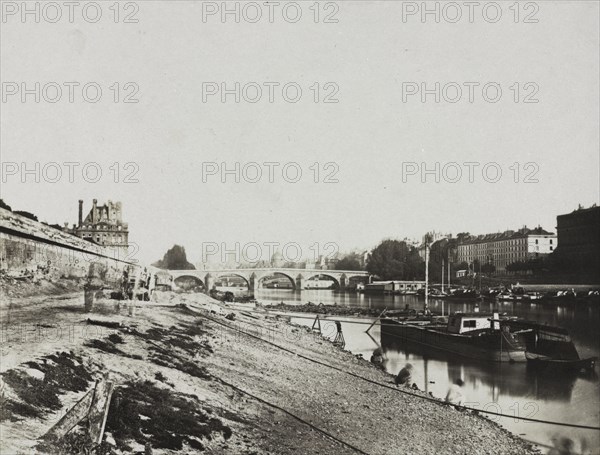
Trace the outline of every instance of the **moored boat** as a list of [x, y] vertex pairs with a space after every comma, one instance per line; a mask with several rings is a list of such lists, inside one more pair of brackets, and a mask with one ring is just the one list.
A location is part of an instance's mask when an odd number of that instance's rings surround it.
[[543, 294], [540, 292], [527, 292], [524, 297], [524, 300], [531, 301], [541, 300], [544, 298], [544, 294]]
[[439, 350], [478, 360], [498, 362], [526, 362], [525, 347], [522, 342], [511, 333], [509, 326], [502, 323], [496, 315], [477, 313], [455, 313], [447, 318], [442, 317], [416, 318], [385, 318], [381, 320], [381, 329], [383, 334], [392, 336]]
[[555, 359], [547, 357], [536, 357], [534, 358], [528, 358], [528, 363], [539, 369], [548, 369], [564, 371], [579, 372], [591, 372], [595, 369], [595, 365], [599, 357], [592, 357], [584, 359], [573, 359], [571, 360]]
[[531, 321], [515, 319], [507, 319], [505, 323], [526, 348], [526, 355], [528, 362], [535, 366], [545, 368], [550, 367], [565, 370], [578, 371], [585, 370], [589, 371], [594, 369], [597, 357], [581, 359], [568, 331], [561, 327], [546, 325]]
[[478, 290], [472, 289], [456, 289], [451, 292], [447, 297], [449, 299], [459, 299], [463, 300], [480, 299], [481, 296]]

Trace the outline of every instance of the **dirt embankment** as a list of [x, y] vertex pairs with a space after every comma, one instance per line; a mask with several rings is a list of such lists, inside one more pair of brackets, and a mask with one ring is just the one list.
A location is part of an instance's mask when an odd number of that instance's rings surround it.
[[70, 293], [78, 292], [82, 290], [85, 283], [85, 279], [51, 279], [45, 276], [44, 270], [33, 273], [24, 274], [19, 277], [12, 277], [0, 272], [0, 307], [14, 303], [17, 299], [27, 297], [34, 297], [43, 299], [48, 296], [61, 296]]
[[292, 305], [281, 302], [282, 303], [265, 305], [262, 307], [269, 310], [288, 312], [295, 312], [317, 314], [347, 316], [369, 316], [376, 317], [380, 315], [382, 311], [381, 309], [364, 308], [343, 306], [344, 305], [318, 303], [318, 304], [310, 302], [300, 305]]
[[347, 372], [391, 386], [391, 377], [350, 353], [337, 348], [319, 336], [271, 315], [247, 317], [201, 294], [162, 293], [154, 303], [138, 302], [132, 315], [123, 302], [100, 299], [89, 314], [84, 312], [83, 295], [45, 298], [42, 302], [21, 298], [0, 309], [3, 322], [10, 315], [10, 324], [3, 324], [0, 413], [2, 453], [81, 453], [93, 446], [86, 440], [85, 421], [58, 444], [46, 445], [40, 439], [91, 386], [94, 380], [106, 375], [116, 386], [110, 405], [103, 444], [94, 448], [96, 454], [148, 453], [267, 454], [481, 454], [520, 454], [535, 453], [527, 444], [486, 419], [410, 396], [351, 376]]

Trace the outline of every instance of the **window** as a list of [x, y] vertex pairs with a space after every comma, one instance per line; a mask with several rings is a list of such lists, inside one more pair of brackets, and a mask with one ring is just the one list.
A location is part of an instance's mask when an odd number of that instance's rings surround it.
[[536, 239], [535, 242], [536, 246], [539, 242], [538, 239]]
[[550, 251], [553, 251], [553, 247], [551, 246], [549, 247]]
[[551, 238], [549, 242], [550, 244], [551, 246], [553, 244], [553, 240]]
[[474, 320], [466, 320], [464, 321], [463, 322], [463, 328], [475, 328], [476, 326], [476, 321]]

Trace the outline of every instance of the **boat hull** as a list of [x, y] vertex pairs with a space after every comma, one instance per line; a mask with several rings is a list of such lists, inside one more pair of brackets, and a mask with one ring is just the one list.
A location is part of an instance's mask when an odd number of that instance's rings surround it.
[[420, 344], [429, 348], [453, 354], [472, 359], [494, 362], [526, 362], [525, 349], [520, 343], [498, 330], [476, 336], [449, 333], [442, 330], [430, 328], [425, 325], [421, 326], [392, 319], [381, 319], [381, 335], [392, 336], [398, 339]]
[[594, 371], [596, 362], [598, 361], [598, 357], [592, 357], [584, 359], [564, 360], [555, 359], [539, 357], [536, 357], [528, 359], [529, 363], [536, 368], [546, 370], [553, 370], [579, 372], [583, 371], [588, 372]]

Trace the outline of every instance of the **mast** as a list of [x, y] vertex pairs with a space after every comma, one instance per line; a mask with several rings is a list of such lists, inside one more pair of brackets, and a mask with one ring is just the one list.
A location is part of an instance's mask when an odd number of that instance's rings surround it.
[[428, 244], [429, 236], [430, 235], [426, 234], [425, 241], [425, 261], [426, 265], [425, 276], [425, 297], [424, 310], [427, 314], [428, 308], [428, 286], [429, 272], [429, 268], [428, 261], [429, 263], [428, 250]]
[[444, 259], [442, 259], [441, 277], [441, 291], [443, 294], [444, 290]]

